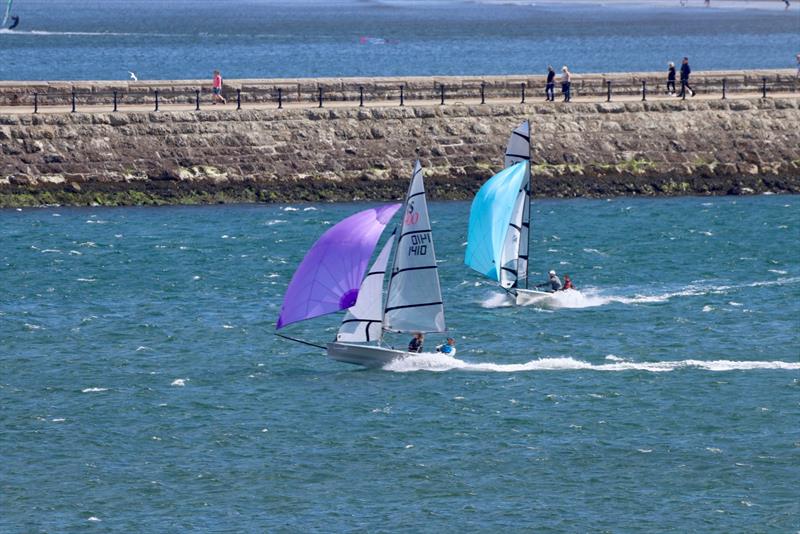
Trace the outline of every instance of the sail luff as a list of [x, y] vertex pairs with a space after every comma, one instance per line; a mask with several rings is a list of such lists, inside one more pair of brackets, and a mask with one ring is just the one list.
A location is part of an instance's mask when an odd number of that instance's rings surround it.
[[428, 212], [421, 166], [417, 160], [407, 195], [394, 258], [384, 311], [384, 330], [396, 332], [442, 332], [446, 330], [442, 297]]

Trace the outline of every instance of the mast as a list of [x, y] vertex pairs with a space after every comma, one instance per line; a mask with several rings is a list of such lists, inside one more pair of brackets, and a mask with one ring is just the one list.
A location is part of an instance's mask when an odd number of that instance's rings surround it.
[[528, 165], [529, 177], [526, 196], [525, 211], [523, 215], [523, 228], [527, 228], [527, 242], [525, 262], [525, 289], [529, 289], [529, 267], [531, 252], [530, 240], [531, 228], [531, 210], [532, 180], [532, 163], [531, 140], [532, 134], [530, 126], [530, 121], [526, 119], [528, 135]]

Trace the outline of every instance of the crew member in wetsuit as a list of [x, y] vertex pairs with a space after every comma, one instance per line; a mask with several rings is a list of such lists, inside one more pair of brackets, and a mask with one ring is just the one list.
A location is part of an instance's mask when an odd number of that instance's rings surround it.
[[566, 273], [564, 276], [564, 282], [562, 290], [573, 289], [574, 289], [570, 276]]
[[455, 339], [451, 337], [448, 337], [445, 344], [439, 345], [436, 347], [436, 351], [445, 354], [452, 356], [456, 355]]
[[561, 290], [563, 286], [560, 280], [557, 276], [555, 271], [551, 270], [548, 274], [549, 274], [549, 279], [546, 283], [539, 284], [535, 287], [545, 287], [550, 286], [550, 291], [553, 292]]
[[423, 350], [424, 334], [418, 333], [410, 340], [408, 347], [408, 352], [415, 353], [421, 353]]
[[8, 28], [9, 30], [13, 30], [15, 28], [19, 25], [19, 16], [12, 16], [12, 19], [11, 17], [12, 22], [11, 24]]

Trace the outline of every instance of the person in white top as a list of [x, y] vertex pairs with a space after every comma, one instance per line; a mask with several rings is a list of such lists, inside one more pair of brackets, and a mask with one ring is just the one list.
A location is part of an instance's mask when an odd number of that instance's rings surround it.
[[571, 74], [567, 66], [565, 64], [562, 68], [561, 84], [562, 86], [562, 93], [564, 97], [564, 102], [570, 102], [571, 98]]

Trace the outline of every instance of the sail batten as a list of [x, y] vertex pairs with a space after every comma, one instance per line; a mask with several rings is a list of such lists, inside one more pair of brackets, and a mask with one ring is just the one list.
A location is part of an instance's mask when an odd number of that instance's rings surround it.
[[446, 330], [441, 292], [439, 281], [421, 166], [417, 160], [407, 196], [400, 229], [384, 311], [383, 329], [388, 331], [401, 332], [442, 332]]

